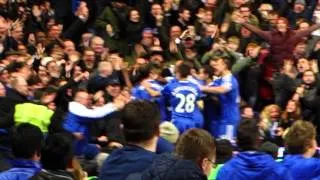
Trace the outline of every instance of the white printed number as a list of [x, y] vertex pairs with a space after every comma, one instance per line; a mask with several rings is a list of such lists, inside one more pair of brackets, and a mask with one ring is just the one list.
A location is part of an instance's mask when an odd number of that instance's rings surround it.
[[180, 94], [176, 94], [176, 97], [180, 99], [180, 101], [178, 105], [176, 106], [175, 111], [179, 113], [186, 113], [184, 112], [190, 113], [194, 111], [195, 106], [195, 102], [196, 98], [194, 94], [189, 94], [185, 96], [185, 95], [178, 93]]

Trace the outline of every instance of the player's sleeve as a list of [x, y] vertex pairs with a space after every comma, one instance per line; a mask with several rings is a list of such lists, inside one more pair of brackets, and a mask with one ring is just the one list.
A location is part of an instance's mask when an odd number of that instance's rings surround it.
[[232, 76], [231, 75], [229, 76], [223, 77], [222, 80], [221, 86], [225, 88], [226, 90], [226, 92], [230, 92], [232, 90], [233, 86], [232, 80]]

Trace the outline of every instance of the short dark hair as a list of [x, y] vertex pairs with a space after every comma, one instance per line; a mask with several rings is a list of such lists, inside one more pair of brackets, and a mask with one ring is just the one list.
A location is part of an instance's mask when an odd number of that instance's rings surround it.
[[219, 164], [223, 164], [232, 158], [233, 154], [233, 149], [232, 145], [230, 141], [226, 139], [219, 139], [217, 140], [216, 141], [216, 163]]
[[214, 138], [206, 131], [202, 129], [194, 128], [190, 129], [182, 134], [179, 139], [177, 143], [175, 151], [177, 155], [183, 159], [191, 160], [199, 165], [200, 165], [203, 159], [205, 158], [209, 158], [210, 156], [214, 156], [215, 158], [216, 152], [216, 147]]
[[27, 64], [23, 62], [19, 62], [15, 61], [16, 62], [12, 62], [7, 66], [6, 70], [7, 69], [9, 73], [17, 72], [21, 69], [27, 65]]
[[314, 126], [309, 122], [300, 120], [298, 120], [291, 126], [286, 136], [285, 137], [285, 142], [288, 150], [290, 154], [304, 154], [308, 147], [312, 142], [312, 140], [316, 138], [316, 130]]
[[134, 100], [126, 105], [122, 111], [122, 118], [124, 136], [126, 141], [135, 143], [147, 141], [151, 139], [155, 136], [159, 134], [160, 113], [156, 104], [152, 103], [153, 102], [138, 100]]
[[239, 147], [242, 151], [252, 150], [256, 150], [257, 142], [259, 135], [259, 129], [258, 125], [256, 121], [252, 120], [242, 119], [244, 120], [241, 120], [237, 130], [237, 143]]
[[13, 153], [16, 158], [31, 159], [37, 152], [40, 156], [41, 149], [43, 142], [44, 137], [39, 127], [32, 125], [28, 123], [23, 123], [18, 126], [18, 127], [14, 129], [12, 136], [12, 149]]
[[181, 78], [186, 78], [190, 75], [191, 67], [185, 63], [183, 63], [177, 66], [177, 72], [180, 74]]
[[43, 147], [42, 152], [41, 162], [43, 166], [44, 169], [53, 170], [65, 170], [71, 161], [73, 157], [73, 151], [72, 136], [66, 133], [57, 133], [48, 136], [45, 142], [45, 146]]
[[209, 77], [212, 78], [214, 74], [214, 70], [211, 66], [207, 65], [205, 65], [201, 68], [204, 70], [204, 73], [208, 74]]

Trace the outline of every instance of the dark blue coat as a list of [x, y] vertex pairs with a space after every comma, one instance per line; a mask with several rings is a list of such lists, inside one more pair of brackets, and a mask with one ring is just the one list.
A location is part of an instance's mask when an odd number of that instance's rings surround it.
[[273, 158], [269, 155], [264, 153], [256, 152], [251, 152], [242, 152], [233, 158], [224, 165], [218, 173], [217, 180], [290, 180], [291, 177], [287, 169], [282, 166], [282, 165], [275, 162]]
[[145, 169], [151, 165], [153, 160], [156, 156], [156, 154], [150, 151], [148, 151], [142, 148], [137, 146], [129, 145], [115, 151], [111, 153], [104, 163], [100, 171], [99, 179], [102, 180], [124, 180], [130, 175], [137, 173], [142, 173]]
[[305, 158], [301, 155], [287, 155], [284, 160], [283, 162], [284, 166], [288, 168], [289, 171], [295, 179], [312, 180], [320, 180], [320, 159], [314, 158]]
[[141, 180], [207, 180], [207, 178], [202, 171], [193, 161], [180, 159], [171, 154], [163, 154], [155, 159], [150, 168], [148, 168], [144, 173], [143, 171]]

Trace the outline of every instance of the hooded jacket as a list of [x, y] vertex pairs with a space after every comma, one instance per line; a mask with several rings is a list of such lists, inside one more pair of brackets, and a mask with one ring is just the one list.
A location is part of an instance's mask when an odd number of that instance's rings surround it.
[[235, 157], [229, 161], [223, 166], [218, 174], [217, 180], [257, 180], [255, 179], [264, 180], [290, 180], [291, 177], [288, 171], [282, 166], [276, 162], [274, 160], [270, 155], [264, 153], [249, 151], [245, 151], [247, 152], [242, 152]]
[[284, 160], [283, 163], [283, 164], [295, 178], [295, 179], [312, 180], [320, 180], [320, 159], [314, 158], [305, 158], [301, 155], [287, 155]]
[[12, 160], [13, 167], [10, 170], [0, 173], [0, 179], [3, 180], [24, 180], [29, 179], [40, 172], [41, 171], [41, 167], [40, 163], [35, 161], [23, 159]]

